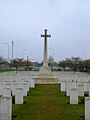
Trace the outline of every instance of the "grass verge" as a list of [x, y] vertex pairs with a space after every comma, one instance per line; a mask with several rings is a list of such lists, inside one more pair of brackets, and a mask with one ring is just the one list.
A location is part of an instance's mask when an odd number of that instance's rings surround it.
[[25, 97], [24, 96], [24, 101], [25, 99], [26, 103], [22, 105], [13, 105], [13, 115], [16, 116], [17, 116], [15, 120], [80, 120], [80, 116], [83, 116], [84, 114], [84, 105], [82, 104], [74, 105], [66, 104], [71, 100], [69, 100], [70, 98], [66, 96], [64, 92], [60, 92], [60, 86], [57, 84], [53, 85], [36, 85], [36, 87], [35, 89], [31, 89], [30, 93], [29, 91], [29, 96]]

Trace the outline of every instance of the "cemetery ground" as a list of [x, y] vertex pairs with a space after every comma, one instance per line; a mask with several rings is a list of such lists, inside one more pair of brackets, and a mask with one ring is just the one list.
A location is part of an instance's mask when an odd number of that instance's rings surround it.
[[13, 116], [18, 116], [14, 119], [17, 120], [80, 120], [80, 116], [83, 116], [84, 114], [84, 104], [82, 104], [80, 103], [83, 99], [81, 100], [82, 97], [79, 97], [79, 102], [80, 104], [76, 105], [71, 105], [69, 104], [70, 100], [70, 98], [66, 96], [65, 97], [65, 92], [61, 92], [60, 90], [60, 86], [59, 84], [55, 84], [51, 85], [50, 84], [44, 85], [36, 84], [36, 87], [34, 89], [30, 89], [29, 94], [29, 96], [25, 97], [24, 98], [24, 104], [21, 105], [13, 104]]

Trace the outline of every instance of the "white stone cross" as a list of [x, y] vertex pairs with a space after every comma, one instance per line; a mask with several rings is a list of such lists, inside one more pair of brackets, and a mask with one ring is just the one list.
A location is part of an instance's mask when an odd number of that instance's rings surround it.
[[41, 37], [44, 37], [44, 41], [45, 39], [44, 44], [44, 59], [43, 66], [48, 66], [47, 61], [47, 37], [51, 37], [52, 36], [47, 34], [47, 29], [45, 29], [44, 28], [45, 34], [41, 34]]

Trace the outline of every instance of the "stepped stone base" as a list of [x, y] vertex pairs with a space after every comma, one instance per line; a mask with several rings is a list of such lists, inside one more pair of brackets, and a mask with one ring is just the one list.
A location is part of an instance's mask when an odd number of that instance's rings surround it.
[[55, 78], [43, 78], [45, 77], [41, 78], [38, 77], [34, 78], [35, 82], [35, 83], [40, 84], [55, 84], [59, 83], [58, 79], [54, 77]]
[[51, 74], [51, 70], [50, 67], [46, 66], [43, 66], [40, 70], [38, 76], [34, 78], [35, 82], [35, 83], [40, 84], [55, 84], [59, 83], [59, 82], [58, 78], [54, 77], [52, 73]]

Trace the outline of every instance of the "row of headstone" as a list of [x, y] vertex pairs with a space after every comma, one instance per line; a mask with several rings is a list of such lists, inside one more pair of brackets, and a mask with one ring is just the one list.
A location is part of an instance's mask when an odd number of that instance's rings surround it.
[[[85, 97], [85, 120], [90, 120], [90, 97]], [[77, 97], [78, 90], [77, 89], [73, 89], [72, 92], [72, 96], [70, 96], [70, 104], [78, 104], [78, 95]]]
[[[29, 80], [31, 78], [35, 78], [33, 77], [37, 75], [37, 73], [36, 72], [30, 73], [32, 72], [26, 72], [22, 71], [24, 72], [21, 71], [17, 73], [13, 72], [10, 72], [0, 73], [0, 81], [3, 80], [9, 81], [7, 80], [12, 81], [17, 79], [20, 80], [18, 79], [23, 80], [21, 79], [26, 80], [26, 79]], [[6, 80], [6, 78], [7, 78], [7, 79]]]
[[77, 89], [81, 87], [82, 86], [84, 86], [84, 92], [89, 92], [90, 90], [90, 82], [88, 81], [89, 82], [84, 82], [72, 81], [68, 81], [64, 80], [66, 81], [61, 81], [61, 91], [67, 91], [69, 86], [71, 87], [69, 88], [77, 88]]
[[0, 73], [0, 120], [11, 120], [12, 112], [12, 99], [11, 95], [14, 96], [15, 96], [15, 104], [23, 104], [23, 96], [27, 96], [27, 92], [29, 91], [29, 88], [35, 88], [35, 83], [33, 79], [36, 73], [26, 72], [18, 72], [17, 74], [14, 72], [7, 72], [3, 73]]
[[80, 83], [76, 81], [69, 82], [63, 81], [61, 83], [61, 91], [66, 91], [66, 96], [70, 96], [70, 104], [78, 104], [78, 96], [84, 96], [84, 92], [87, 92], [88, 90], [90, 96], [90, 83], [89, 82], [87, 83], [88, 82]]
[[[78, 83], [74, 81], [66, 83], [66, 80], [65, 82], [61, 82], [61, 91], [66, 91], [66, 95], [69, 96], [70, 96], [70, 104], [78, 104], [78, 96], [84, 96], [84, 91], [87, 92], [88, 91], [89, 92], [89, 96], [90, 96], [90, 84], [89, 82], [79, 83]], [[90, 120], [90, 98], [89, 97], [85, 97], [85, 120]]]
[[29, 91], [29, 88], [35, 88], [35, 83], [33, 79], [29, 81], [24, 80], [22, 81], [11, 81], [13, 82], [9, 81], [11, 82], [4, 81], [0, 81], [0, 120], [11, 120], [12, 112], [12, 99], [11, 95], [14, 96], [15, 96], [15, 104], [23, 104], [23, 96], [27, 96], [27, 92]]
[[[17, 79], [19, 80], [20, 78], [20, 80], [25, 79], [23, 80], [28, 79], [29, 81], [30, 77], [32, 78], [33, 76], [33, 79], [36, 75], [37, 77], [38, 72], [33, 72], [35, 71], [31, 72], [33, 71], [18, 71], [17, 73], [15, 72], [10, 72], [0, 73], [0, 80], [6, 80], [7, 77], [7, 80], [11, 81]], [[76, 80], [77, 78], [77, 81], [85, 81], [83, 80], [88, 81], [90, 79], [90, 75], [84, 74], [86, 73], [76, 72], [74, 75], [73, 72], [53, 72], [54, 76], [58, 77], [61, 83], [61, 80], [68, 80], [72, 81], [70, 80], [75, 79]]]
[[[34, 80], [31, 80], [30, 84], [28, 81], [21, 82], [23, 81], [19, 82], [13, 82], [10, 84], [6, 84], [2, 82], [0, 82], [0, 95], [7, 96], [11, 96], [11, 92], [12, 92], [12, 96], [15, 96], [15, 99], [17, 97], [19, 93], [17, 92], [22, 91], [22, 94], [20, 95], [26, 96], [27, 96], [27, 92], [29, 91], [29, 88], [35, 88], [35, 84]], [[20, 89], [20, 90], [19, 91], [19, 89]], [[22, 97], [23, 96], [21, 96], [21, 97]]]
[[90, 75], [89, 75], [85, 73], [77, 72], [74, 74], [71, 72], [57, 72], [56, 76], [57, 75], [61, 84], [62, 80], [66, 81], [65, 80], [67, 81], [65, 82], [69, 81], [76, 80], [79, 82], [88, 82], [86, 81], [90, 80]]
[[[71, 74], [66, 73], [64, 74], [59, 76], [60, 81], [61, 85], [61, 91], [67, 92], [65, 93], [67, 94], [65, 95], [70, 96], [70, 104], [78, 104], [78, 96], [84, 96], [84, 92], [88, 92], [89, 94], [89, 96], [90, 96], [90, 85], [89, 81], [90, 79], [90, 75], [79, 73], [73, 74], [69, 73]], [[89, 98], [88, 96], [87, 98], [86, 96], [85, 101], [85, 120], [90, 120], [90, 97]], [[74, 78], [74, 80], [73, 82], [72, 79]], [[76, 80], [77, 78], [77, 81], [75, 81]], [[68, 75], [65, 75], [66, 74]]]

